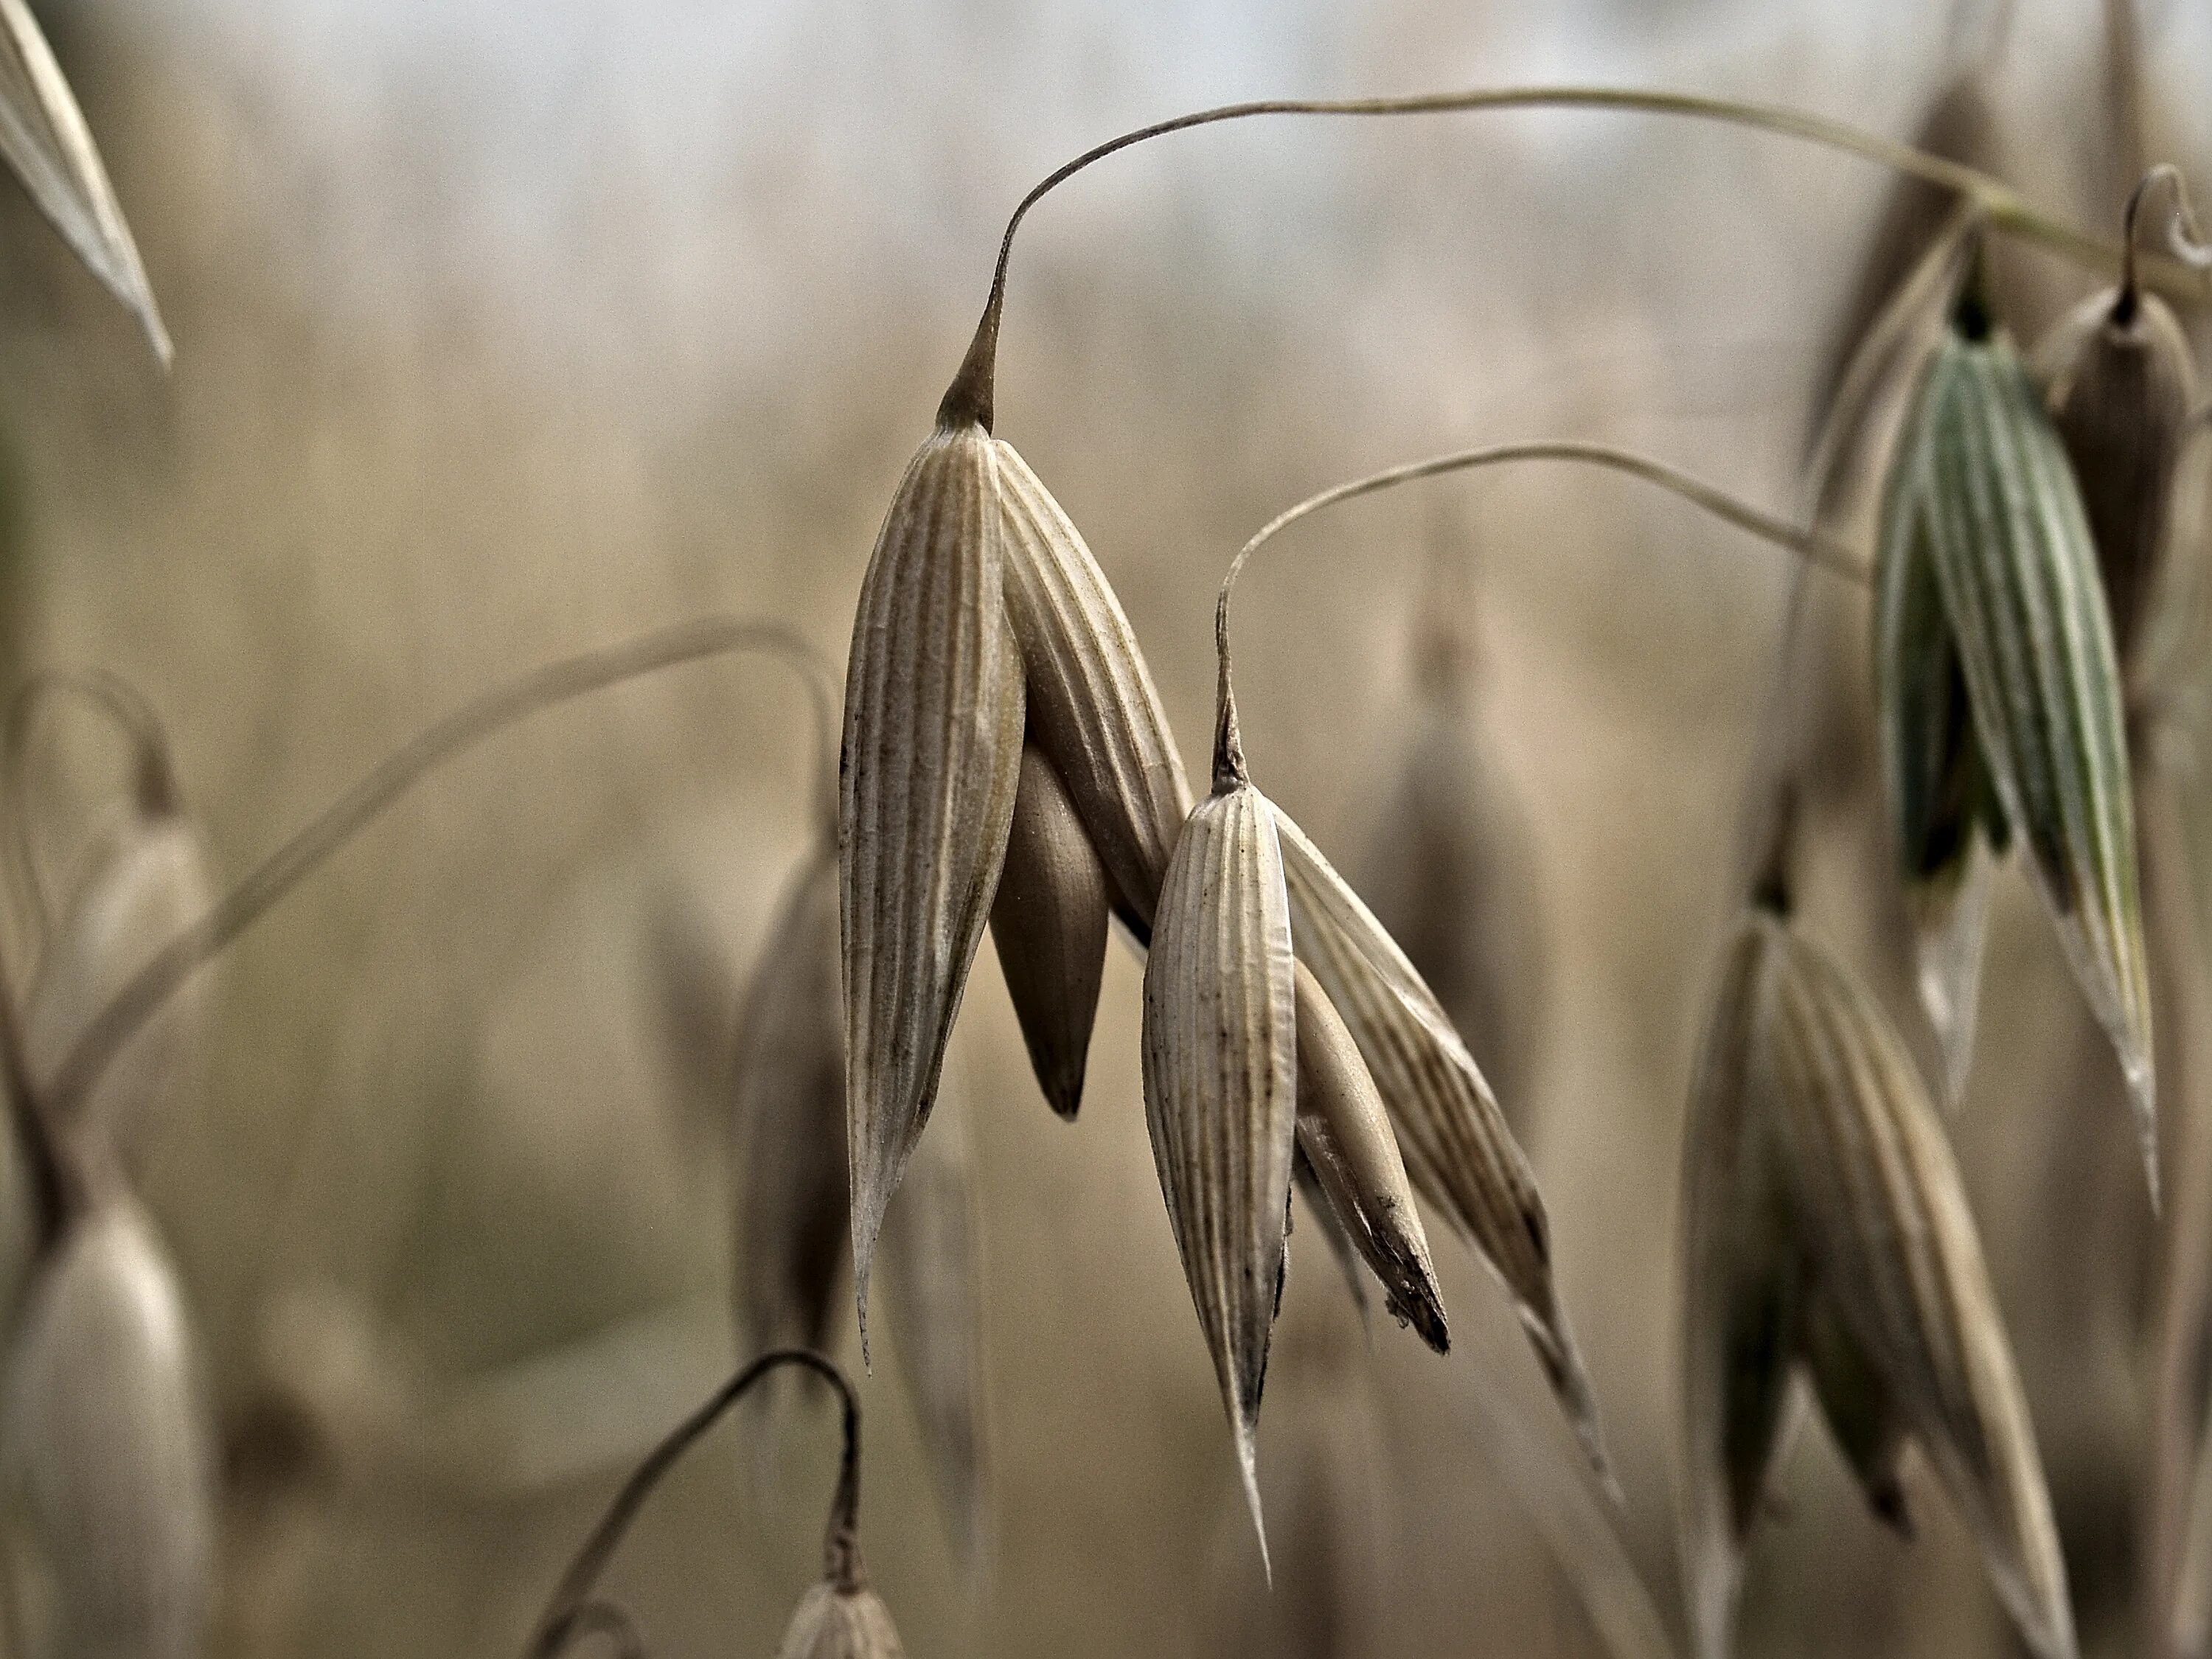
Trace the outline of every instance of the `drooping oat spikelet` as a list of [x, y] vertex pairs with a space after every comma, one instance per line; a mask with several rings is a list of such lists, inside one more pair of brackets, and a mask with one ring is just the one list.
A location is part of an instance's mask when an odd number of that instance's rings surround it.
[[1425, 979], [1480, 1066], [1516, 1132], [1525, 1132], [1545, 1000], [1543, 948], [1532, 848], [1519, 812], [1486, 747], [1473, 705], [1472, 644], [1447, 592], [1430, 597], [1418, 640], [1419, 708], [1367, 857], [1361, 888], [1374, 912]]
[[1384, 1287], [1389, 1310], [1440, 1354], [1449, 1347], [1447, 1324], [1423, 1226], [1385, 1109], [1352, 1036], [1307, 967], [1300, 963], [1295, 971], [1297, 1141], [1333, 1218]]
[[1596, 1468], [1607, 1466], [1593, 1397], [1551, 1277], [1548, 1229], [1540, 1194], [1486, 1083], [1426, 983], [1361, 900], [1286, 813], [1273, 806], [1298, 953], [1351, 1032], [1391, 1118], [1412, 1182], [1478, 1250], [1509, 1291], [1548, 1378]]
[[1828, 954], [1796, 933], [1780, 927], [1766, 1016], [1783, 1161], [1802, 1246], [1824, 1307], [1874, 1374], [1872, 1428], [1863, 1437], [1838, 1424], [1870, 1459], [1880, 1460], [1893, 1411], [1919, 1445], [1975, 1537], [1996, 1591], [2031, 1650], [2045, 1659], [2069, 1659], [2075, 1650], [2063, 1572], [2037, 1445], [1950, 1146], [1908, 1053], [1864, 989]]
[[[1943, 1057], [1946, 1104], [1958, 1104], [1970, 1069], [1985, 929], [1992, 848], [2002, 850], [2008, 830], [1979, 750], [1959, 653], [1945, 618], [1929, 540], [1926, 504], [1917, 492], [1899, 489], [1886, 500], [1874, 605], [1874, 680], [1882, 763], [1899, 852], [1920, 998]], [[1903, 440], [1908, 449], [1920, 440], [1914, 430]]]
[[1004, 530], [1006, 604], [1025, 666], [1030, 733], [1053, 763], [1113, 884], [1115, 909], [1140, 943], [1149, 939], [1159, 887], [1192, 800], [1182, 763], [1141, 651], [1117, 599], [1067, 515], [1010, 444], [993, 440]]
[[135, 243], [84, 118], [26, 0], [0, 0], [0, 152], [19, 176], [32, 198], [88, 269], [137, 317], [158, 356], [166, 363], [171, 350]]
[[751, 1354], [781, 1346], [832, 1347], [832, 1310], [848, 1255], [848, 1207], [844, 1127], [845, 1067], [838, 1000], [838, 889], [835, 860], [826, 847], [807, 856], [781, 902], [740, 1011], [730, 1100], [737, 1256], [737, 1327], [740, 1352]]
[[1729, 1651], [1741, 1579], [1743, 1547], [1757, 1516], [1787, 1397], [1797, 1289], [1791, 1224], [1772, 1149], [1777, 1120], [1772, 1071], [1760, 1055], [1762, 1012], [1778, 931], [1761, 918], [1740, 929], [1728, 947], [1692, 1085], [1684, 1139], [1680, 1206], [1681, 1449], [1677, 1491], [1685, 1595], [1695, 1651], [1701, 1659], [1723, 1659]]
[[847, 1589], [825, 1579], [811, 1587], [802, 1598], [778, 1650], [778, 1659], [903, 1659], [903, 1650], [885, 1606], [865, 1584]]
[[[151, 812], [136, 805], [102, 842], [38, 965], [23, 1013], [26, 1054], [33, 1077], [48, 1077], [98, 1013], [153, 954], [205, 914], [214, 897], [198, 831], [184, 811], [171, 802]], [[204, 969], [166, 1003], [108, 1066], [91, 1098], [79, 1103], [66, 1129], [73, 1134], [95, 1136], [129, 1158], [164, 1111], [191, 1095], [198, 1078], [212, 980]]]
[[1018, 786], [1024, 705], [1020, 655], [1006, 619], [999, 466], [991, 438], [972, 423], [938, 430], [910, 464], [884, 521], [860, 592], [847, 683], [839, 823], [852, 1232], [864, 1354], [868, 1273], [881, 1218], [930, 1113], [950, 1030], [999, 878]]
[[1755, 1518], [1793, 1364], [1806, 1365], [1825, 1416], [1878, 1514], [1902, 1527], [1905, 1515], [1896, 1468], [1905, 1436], [1919, 1445], [1976, 1539], [1997, 1593], [2032, 1651], [2046, 1659], [2069, 1659], [2075, 1649], [2064, 1579], [2038, 1450], [1950, 1147], [1909, 1054], [1870, 998], [1838, 962], [1764, 908], [1748, 915], [1732, 941], [1692, 1096], [1683, 1201], [1683, 1553], [1693, 1632], [1703, 1659], [1729, 1652], [1744, 1540]]
[[53, 1586], [52, 1653], [84, 1659], [195, 1659], [215, 1589], [213, 1470], [189, 1324], [170, 1267], [143, 1216], [126, 1200], [113, 1197], [74, 1224], [36, 1281], [9, 1357], [2, 1465], [27, 1499], [30, 1524]]
[[1235, 1434], [1244, 1486], [1264, 1552], [1253, 1439], [1280, 1279], [1296, 1119], [1295, 995], [1290, 909], [1274, 818], [1264, 797], [1245, 780], [1218, 773], [1216, 792], [1190, 814], [1169, 865], [1144, 977], [1142, 1060], [1148, 1126], [1168, 1213]]
[[2151, 607], [2160, 595], [2175, 492], [2175, 474], [2197, 393], [2190, 345], [2172, 310], [2155, 295], [2121, 288], [2092, 295], [2063, 319], [2038, 350], [2036, 365], [2050, 412], [2077, 480], [2094, 544], [2118, 662], [2130, 689], [2136, 685]]
[[2025, 368], [1971, 293], [1928, 369], [1915, 413], [1915, 441], [1899, 454], [1890, 488], [1919, 498], [1945, 620], [1956, 643], [1978, 743], [2011, 831], [2024, 846], [2033, 882], [2057, 927], [2075, 976], [2114, 1044], [2135, 1104], [2147, 1174], [2157, 1193], [2150, 1015], [2119, 677], [2089, 527], [2065, 453]]
[[988, 1471], [981, 1321], [981, 1267], [971, 1156], [963, 1103], [951, 1093], [940, 1100], [938, 1125], [917, 1148], [901, 1192], [886, 1214], [884, 1236], [884, 1290], [897, 1357], [959, 1560], [971, 1577], [982, 1569], [988, 1544]]
[[1038, 1083], [1055, 1113], [1073, 1121], [1079, 1108], [1103, 964], [1109, 912], [1109, 881], [1054, 766], [1034, 743], [1026, 744], [1006, 859], [992, 911], [992, 935]]

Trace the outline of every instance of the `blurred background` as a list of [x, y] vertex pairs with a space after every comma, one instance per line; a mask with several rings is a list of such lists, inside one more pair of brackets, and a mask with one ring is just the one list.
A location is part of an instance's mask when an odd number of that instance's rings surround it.
[[[838, 663], [879, 515], [968, 340], [1006, 211], [1058, 161], [1114, 131], [1208, 102], [1554, 80], [1635, 82], [1789, 102], [1902, 136], [1961, 64], [1983, 62], [2027, 194], [2109, 235], [2130, 182], [2097, 8], [2071, 4], [1443, 3], [697, 3], [697, 0], [57, 0], [40, 9], [105, 152], [178, 346], [170, 377], [13, 187], [0, 191], [0, 424], [10, 678], [40, 663], [112, 667], [160, 708], [219, 877], [231, 878], [395, 744], [477, 690], [537, 662], [707, 610], [781, 617]], [[205, 1087], [155, 1134], [143, 1189], [179, 1263], [231, 1443], [220, 1654], [509, 1654], [623, 1468], [729, 1366], [730, 1178], [715, 1149], [712, 1070], [669, 1018], [672, 936], [690, 990], [733, 1001], [803, 852], [822, 740], [787, 671], [744, 659], [681, 670], [542, 717], [434, 781], [228, 953]], [[1102, 165], [1040, 208], [1015, 252], [998, 423], [1060, 497], [1119, 590], [1194, 766], [1211, 718], [1212, 589], [1250, 530], [1311, 489], [1401, 459], [1510, 437], [1582, 436], [1638, 447], [1790, 517], [1815, 371], [1889, 182], [1873, 167], [1783, 139], [1601, 113], [1253, 123], [1173, 138]], [[867, 1376], [866, 1555], [912, 1654], [1596, 1654], [1606, 1649], [1531, 1510], [1589, 1498], [1508, 1311], [1468, 1251], [1434, 1230], [1456, 1344], [1439, 1360], [1382, 1316], [1364, 1335], [1319, 1239], [1299, 1231], [1261, 1438], [1278, 1584], [1270, 1604], [1143, 1131], [1135, 957], [1111, 952], [1083, 1117], [1068, 1127], [1042, 1107], [990, 952], [978, 960], [952, 1060], [975, 1149], [995, 1547], [980, 1572], [957, 1559], [894, 1365]], [[1550, 1206], [1562, 1294], [1588, 1355], [1627, 1498], [1620, 1526], [1669, 1641], [1681, 1640], [1671, 1511], [1673, 1244], [1682, 1099], [1734, 878], [1735, 817], [1790, 578], [1785, 558], [1620, 479], [1548, 471], [1442, 483], [1334, 513], [1269, 549], [1239, 591], [1240, 680], [1255, 774], [1348, 870], [1390, 859], [1390, 797], [1417, 706], [1411, 647], [1439, 557], [1473, 573], [1451, 591], [1497, 793], [1526, 828], [1531, 1005], [1520, 1118]], [[2016, 871], [2002, 880], [1975, 1082], [1954, 1133], [2051, 1470], [2087, 1646], [2136, 1652], [2129, 1534], [2142, 1460], [2142, 1200], [2111, 1067]], [[1798, 1437], [1750, 1563], [1743, 1650], [1799, 1655], [2009, 1653], [1974, 1555], [1923, 1468], [1911, 1474], [1917, 1542], [1881, 1530], [1820, 1431]], [[799, 1401], [764, 1480], [734, 1431], [710, 1443], [643, 1519], [609, 1580], [665, 1656], [767, 1653], [817, 1565], [835, 1425]], [[2142, 12], [2145, 142], [2198, 177], [2212, 149], [2212, 13], [2148, 0]], [[70, 728], [40, 833], [58, 846], [116, 773], [112, 745]], [[1814, 922], [1848, 945], [1875, 930], [1841, 880]], [[2031, 257], [2045, 322], [2088, 283]]]

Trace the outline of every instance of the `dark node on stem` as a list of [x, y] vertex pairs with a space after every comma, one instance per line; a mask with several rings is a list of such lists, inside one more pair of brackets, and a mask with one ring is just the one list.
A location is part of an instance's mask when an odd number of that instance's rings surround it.
[[1785, 778], [1777, 782], [1769, 805], [1754, 867], [1750, 899], [1752, 905], [1784, 921], [1792, 914], [1793, 903], [1791, 872], [1798, 817], [1797, 787], [1794, 781]]
[[1951, 325], [1962, 338], [1971, 343], [1984, 343], [1995, 334], [1996, 322], [1990, 295], [1985, 252], [1978, 237], [1970, 252], [1966, 272], [1953, 309]]
[[1225, 583], [1217, 604], [1217, 651], [1218, 661], [1217, 726], [1212, 758], [1212, 792], [1218, 796], [1249, 783], [1249, 774], [1243, 749], [1234, 694], [1228, 635], [1229, 585]]
[[[672, 1468], [758, 1380], [783, 1365], [797, 1365], [812, 1370], [833, 1385], [842, 1401], [843, 1443], [840, 1471], [824, 1540], [824, 1577], [842, 1593], [855, 1593], [865, 1583], [857, 1538], [860, 1418], [856, 1397], [848, 1380], [834, 1363], [810, 1349], [779, 1349], [763, 1354], [742, 1369], [652, 1450], [624, 1484], [563, 1575], [524, 1651], [526, 1659], [552, 1659], [595, 1618], [605, 1629], [611, 1605], [593, 1601], [591, 1595], [597, 1580], [651, 1493]], [[619, 1644], [635, 1631], [627, 1616], [614, 1609], [621, 1625], [611, 1632]]]

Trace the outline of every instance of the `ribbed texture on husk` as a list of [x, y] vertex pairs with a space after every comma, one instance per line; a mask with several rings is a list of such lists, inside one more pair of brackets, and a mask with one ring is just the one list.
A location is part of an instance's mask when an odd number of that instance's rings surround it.
[[[1887, 492], [1875, 568], [1874, 681], [1881, 757], [1913, 944], [1919, 998], [1943, 1055], [1946, 1103], [1954, 1106], [1961, 1097], [1970, 1067], [1985, 936], [1991, 837], [2006, 830], [1979, 749], [1959, 653], [1943, 614], [1921, 491], [1906, 483]], [[1908, 431], [1906, 449], [1918, 440]]]
[[1796, 934], [1779, 929], [1767, 1018], [1784, 1168], [1804, 1246], [1826, 1306], [1869, 1361], [1976, 1538], [1997, 1592], [2032, 1650], [2045, 1659], [2067, 1659], [2075, 1651], [2064, 1577], [2039, 1453], [1952, 1151], [1908, 1053], [1864, 990], [1826, 952]]
[[[36, 972], [23, 1012], [26, 1054], [33, 1077], [48, 1076], [93, 1020], [137, 970], [211, 906], [213, 896], [198, 836], [185, 817], [170, 812], [149, 817], [133, 813], [104, 840], [65, 910]], [[70, 1129], [132, 1156], [141, 1151], [146, 1135], [197, 1088], [201, 1071], [211, 974], [203, 969], [171, 997], [110, 1062], [89, 1097], [79, 1103]]]
[[2036, 1443], [1949, 1145], [1910, 1056], [1871, 999], [1836, 961], [1771, 914], [1749, 915], [1730, 945], [1692, 1090], [1686, 1146], [1683, 1207], [1683, 1556], [1692, 1628], [1700, 1659], [1720, 1659], [1730, 1650], [1743, 1541], [1755, 1519], [1794, 1363], [1808, 1365], [1822, 1411], [1878, 1513], [1903, 1524], [1896, 1464], [1905, 1434], [1917, 1441], [1975, 1537], [1998, 1594], [2032, 1650], [2045, 1659], [2069, 1659], [2075, 1650], [2064, 1577]]
[[1760, 998], [1779, 944], [1778, 929], [1763, 918], [1747, 922], [1729, 945], [1692, 1080], [1685, 1129], [1680, 1206], [1681, 1445], [1677, 1496], [1686, 1601], [1695, 1651], [1700, 1659], [1723, 1659], [1730, 1651], [1742, 1571], [1742, 1547], [1758, 1514], [1765, 1474], [1780, 1428], [1789, 1378], [1796, 1291], [1787, 1201], [1778, 1179], [1772, 1143], [1778, 1111], [1771, 1097], [1772, 1072], [1755, 1061]]
[[1006, 544], [1006, 598], [1027, 672], [1030, 731], [1057, 769], [1119, 897], [1115, 908], [1141, 943], [1149, 938], [1161, 881], [1193, 800], [1181, 759], [1141, 651], [1116, 597], [1077, 531], [1051, 495], [1009, 444], [995, 441]]
[[958, 1559], [971, 1576], [981, 1569], [988, 1546], [988, 1474], [981, 1321], [981, 1265], [971, 1161], [964, 1111], [948, 1097], [932, 1133], [917, 1147], [901, 1193], [887, 1212], [883, 1239], [884, 1289], [896, 1352]]
[[1353, 1036], [1395, 1128], [1411, 1182], [1480, 1252], [1515, 1300], [1524, 1328], [1595, 1468], [1607, 1471], [1593, 1397], [1551, 1277], [1547, 1222], [1534, 1179], [1480, 1073], [1425, 981], [1369, 909], [1287, 814], [1274, 807], [1299, 958], [1308, 965]]
[[1899, 461], [1927, 506], [1929, 539], [1945, 615], [1957, 643], [1980, 744], [2013, 835], [2024, 844], [2034, 883], [2057, 927], [2071, 968], [2116, 1048], [2134, 1101], [2147, 1170], [2156, 1193], [2156, 1152], [2151, 1025], [2120, 684], [2087, 523], [2064, 453], [2033, 387], [2008, 344], [1969, 342], [1954, 331], [1931, 363], [1916, 421], [1918, 437]]
[[[832, 1310], [848, 1258], [848, 1204], [844, 1122], [845, 1072], [838, 1006], [838, 884], [834, 855], [826, 848], [808, 855], [782, 900], [740, 1009], [731, 1095], [732, 1170], [736, 1191], [737, 1330], [742, 1355], [790, 1346], [827, 1351], [834, 1346]], [[759, 1392], [764, 1402], [781, 1378], [771, 1376]]]
[[137, 316], [164, 358], [169, 350], [137, 247], [82, 114], [26, 0], [0, 0], [0, 149], [33, 199], [86, 265]]
[[853, 1241], [864, 1354], [869, 1267], [881, 1218], [931, 1110], [951, 1024], [984, 927], [1006, 846], [1018, 778], [1024, 708], [1021, 659], [1006, 621], [998, 473], [992, 440], [974, 426], [934, 434], [916, 455], [895, 496], [861, 587], [848, 676], [841, 768], [840, 853]]
[[1449, 1347], [1447, 1323], [1425, 1236], [1386, 1110], [1352, 1036], [1306, 965], [1296, 969], [1297, 1142], [1343, 1231], [1385, 1289], [1389, 1310], [1438, 1353]]
[[2132, 687], [2142, 665], [2140, 649], [2152, 633], [2150, 611], [2162, 593], [2166, 552], [2174, 501], [2176, 469], [2197, 392], [2189, 343], [2171, 308], [2155, 295], [2140, 294], [2124, 314], [2116, 314], [2117, 290], [2108, 290], [2085, 300], [2057, 325], [2036, 354], [2046, 403], [2077, 481], [2094, 544], [2118, 660]]
[[1144, 978], [1142, 1060], [1147, 1121], [1166, 1208], [1232, 1425], [1255, 1530], [1261, 1529], [1253, 1437], [1279, 1289], [1296, 1118], [1296, 1040], [1290, 911], [1273, 817], [1264, 797], [1247, 783], [1211, 797], [1191, 813], [1169, 866]]
[[198, 1654], [214, 1590], [214, 1472], [191, 1334], [172, 1271], [140, 1213], [119, 1200], [78, 1223], [33, 1289], [9, 1357], [0, 1464], [27, 1499], [29, 1527], [52, 1582], [55, 1626], [48, 1651], [71, 1659], [192, 1659]]
[[827, 1580], [812, 1586], [802, 1598], [778, 1650], [778, 1659], [903, 1659], [903, 1650], [885, 1606], [872, 1591], [864, 1587], [843, 1590]]
[[994, 941], [1037, 1081], [1053, 1110], [1071, 1121], [1079, 1109], [1103, 970], [1109, 915], [1109, 879], [1053, 764], [1033, 742], [1024, 746], [1020, 779], [1006, 857], [990, 916]]

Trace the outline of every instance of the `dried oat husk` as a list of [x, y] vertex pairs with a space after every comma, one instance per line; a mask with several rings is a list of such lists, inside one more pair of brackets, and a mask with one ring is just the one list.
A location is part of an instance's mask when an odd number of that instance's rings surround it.
[[[1888, 483], [1893, 514], [1921, 513], [1944, 622], [1956, 646], [1978, 745], [2011, 835], [2022, 845], [2034, 887], [2057, 927], [2074, 975], [2114, 1046], [2130, 1090], [2150, 1190], [2158, 1188], [2150, 1015], [2121, 684], [2089, 526], [2068, 459], [2038, 392], [1972, 287], [1923, 376], [1906, 442], [1901, 446]], [[1905, 538], [1885, 537], [1881, 557], [1893, 558]], [[1897, 578], [1878, 569], [1878, 591]]]
[[1037, 1081], [1053, 1110], [1073, 1121], [1079, 1109], [1103, 970], [1109, 915], [1109, 879], [1054, 765], [1034, 742], [1024, 745], [1019, 785], [1003, 869], [992, 909], [992, 935]]
[[865, 1356], [868, 1275], [881, 1219], [926, 1124], [938, 1087], [946, 1042], [998, 881], [1017, 794], [1024, 708], [1022, 659], [1005, 611], [1006, 560], [999, 460], [988, 432], [970, 422], [942, 426], [921, 449], [899, 484], [862, 584], [847, 680], [839, 827], [852, 1241]]
[[989, 1547], [989, 1475], [981, 1314], [981, 1262], [971, 1152], [963, 1103], [950, 1093], [940, 1101], [939, 1125], [918, 1148], [900, 1194], [886, 1215], [884, 1237], [884, 1286], [896, 1355], [957, 1558], [971, 1578], [983, 1571]]
[[138, 319], [157, 356], [166, 363], [172, 350], [132, 236], [88, 126], [27, 0], [0, 0], [0, 150], [36, 204], [84, 264]]
[[0, 1466], [27, 1502], [29, 1528], [52, 1587], [51, 1652], [84, 1659], [189, 1659], [198, 1653], [214, 1596], [214, 1472], [190, 1325], [170, 1267], [143, 1216], [124, 1196], [110, 1195], [71, 1224], [34, 1284], [9, 1358]]
[[[138, 804], [103, 837], [39, 963], [24, 1006], [24, 1042], [33, 1077], [47, 1077], [117, 993], [155, 953], [205, 914], [215, 900], [200, 838], [188, 815], [173, 799]], [[141, 1153], [147, 1133], [195, 1093], [201, 1074], [213, 982], [211, 968], [200, 970], [137, 1031], [106, 1068], [90, 1097], [78, 1102], [64, 1132], [97, 1139], [131, 1159]]]
[[807, 856], [781, 902], [740, 1013], [730, 1105], [736, 1208], [736, 1316], [740, 1352], [750, 1354], [787, 1346], [825, 1349], [833, 1346], [833, 1314], [849, 1249], [844, 1115], [845, 1070], [838, 1002], [838, 893], [836, 863], [826, 847]]
[[1323, 1188], [1319, 1174], [1301, 1145], [1295, 1148], [1293, 1158], [1293, 1189], [1303, 1202], [1304, 1217], [1322, 1236], [1345, 1279], [1347, 1292], [1364, 1327], [1367, 1319], [1369, 1303], [1368, 1274], [1358, 1249], [1328, 1192]]
[[1896, 1463], [1906, 1436], [1921, 1449], [1975, 1539], [1998, 1595], [2030, 1650], [2045, 1659], [2071, 1659], [2075, 1640], [2039, 1452], [1949, 1145], [1909, 1054], [1872, 1000], [1839, 963], [1770, 908], [1748, 914], [1731, 942], [1693, 1087], [1685, 1156], [1682, 1528], [1686, 1587], [1698, 1653], [1716, 1659], [1730, 1650], [1744, 1541], [1757, 1516], [1794, 1367], [1805, 1365], [1829, 1425], [1879, 1514], [1901, 1526], [1905, 1514]]
[[902, 1659], [903, 1650], [886, 1607], [872, 1590], [861, 1584], [846, 1588], [827, 1579], [811, 1587], [802, 1598], [778, 1650], [778, 1659]]
[[2176, 492], [2176, 471], [2197, 396], [2192, 355], [2179, 322], [2163, 300], [2130, 286], [2093, 295], [2063, 319], [2038, 349], [2037, 370], [2054, 425], [2070, 460], [2094, 542], [2117, 657], [2130, 691], [2141, 690], [2142, 647], [2152, 632], [2151, 606], [2162, 593]]
[[1297, 951], [1350, 1030], [1389, 1115], [1412, 1183], [1477, 1250], [1515, 1302], [1522, 1326], [1595, 1468], [1610, 1480], [1593, 1394], [1552, 1280], [1547, 1219], [1532, 1175], [1486, 1082], [1431, 991], [1390, 935], [1287, 813], [1271, 805], [1272, 820], [1279, 842]]
[[1375, 914], [1425, 979], [1489, 1082], [1516, 1134], [1526, 1132], [1544, 1012], [1546, 967], [1533, 848], [1522, 815], [1484, 743], [1473, 703], [1474, 643], [1440, 593], [1431, 597], [1417, 642], [1419, 709], [1364, 863], [1361, 887]]
[[1006, 605], [1025, 665], [1030, 736], [1050, 758], [1112, 884], [1114, 909], [1140, 944], [1149, 939], [1160, 885], [1193, 800], [1182, 763], [1141, 650], [1120, 603], [1068, 516], [1010, 444], [994, 439], [1004, 537]]
[[1142, 1060], [1147, 1121], [1166, 1208], [1231, 1424], [1253, 1522], [1266, 1552], [1255, 1467], [1255, 1430], [1280, 1285], [1296, 1121], [1297, 1072], [1291, 912], [1273, 815], [1226, 738], [1217, 752], [1215, 792], [1191, 812], [1168, 866], [1144, 979]]
[[1449, 1350], [1448, 1327], [1425, 1236], [1389, 1117], [1352, 1036], [1308, 969], [1299, 963], [1295, 974], [1297, 1142], [1334, 1221], [1384, 1288], [1387, 1310], [1439, 1354]]

